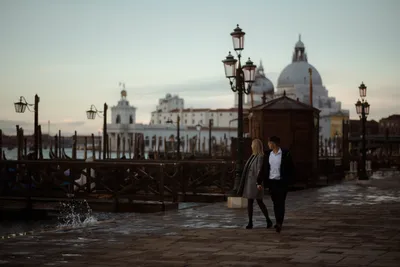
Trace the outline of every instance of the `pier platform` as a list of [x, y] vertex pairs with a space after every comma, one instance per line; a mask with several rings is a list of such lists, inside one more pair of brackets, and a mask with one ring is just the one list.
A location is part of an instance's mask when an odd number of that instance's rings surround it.
[[[400, 260], [400, 175], [388, 177], [378, 177], [366, 182], [348, 181], [327, 187], [290, 192], [288, 196], [286, 217], [282, 232], [278, 234], [272, 229], [266, 229], [265, 220], [256, 205], [254, 209], [255, 228], [251, 230], [243, 229], [247, 222], [247, 211], [243, 209], [228, 209], [224, 202], [203, 205], [180, 210], [143, 214], [131, 213], [115, 214], [112, 219], [76, 228], [58, 228], [53, 230], [12, 237], [0, 241], [0, 266], [170, 266], [264, 266], [279, 267], [302, 266], [306, 267], [323, 266], [334, 266], [353, 267], [357, 266], [398, 267]], [[273, 211], [270, 198], [266, 195], [265, 200], [273, 221]]]

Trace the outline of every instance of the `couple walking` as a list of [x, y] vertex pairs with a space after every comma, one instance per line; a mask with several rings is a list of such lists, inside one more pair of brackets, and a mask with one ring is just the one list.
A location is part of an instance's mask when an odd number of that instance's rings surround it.
[[276, 222], [275, 227], [277, 233], [281, 231], [285, 213], [285, 202], [289, 184], [293, 177], [294, 165], [289, 151], [280, 148], [280, 141], [279, 137], [273, 136], [269, 138], [268, 145], [269, 149], [265, 151], [262, 141], [258, 139], [254, 139], [252, 143], [252, 155], [247, 161], [244, 168], [240, 182], [238, 194], [248, 199], [248, 215], [249, 221], [246, 229], [253, 229], [253, 205], [255, 200], [266, 218], [267, 228], [271, 228], [273, 223], [269, 217], [267, 208], [263, 201], [263, 197], [264, 193], [263, 186], [269, 189], [273, 205]]

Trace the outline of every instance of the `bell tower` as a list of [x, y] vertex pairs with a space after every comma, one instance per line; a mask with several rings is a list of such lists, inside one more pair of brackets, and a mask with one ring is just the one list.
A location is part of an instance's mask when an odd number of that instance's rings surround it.
[[296, 62], [303, 61], [308, 62], [307, 57], [307, 55], [305, 51], [305, 46], [303, 42], [301, 40], [301, 34], [299, 34], [299, 39], [295, 46], [292, 58], [292, 62]]

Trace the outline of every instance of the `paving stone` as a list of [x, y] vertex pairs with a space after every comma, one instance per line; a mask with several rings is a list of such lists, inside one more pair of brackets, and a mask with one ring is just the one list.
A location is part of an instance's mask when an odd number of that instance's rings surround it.
[[[255, 207], [255, 229], [249, 230], [243, 229], [247, 223], [246, 210], [227, 209], [225, 203], [217, 203], [190, 208], [183, 210], [152, 214], [115, 214], [115, 219], [99, 223], [92, 226], [76, 229], [53, 230], [35, 234], [0, 240], [0, 266], [180, 266], [269, 266], [278, 267], [301, 266], [307, 267], [322, 266], [336, 266], [351, 267], [356, 266], [397, 267], [400, 260], [400, 177], [383, 179], [378, 182], [374, 181], [370, 187], [360, 186], [349, 182], [324, 188], [290, 192], [287, 201], [287, 215], [282, 233], [278, 234], [272, 229], [265, 229], [265, 221], [261, 212]], [[265, 202], [272, 216], [273, 212], [270, 199], [266, 198]], [[386, 180], [391, 180], [388, 187]]]

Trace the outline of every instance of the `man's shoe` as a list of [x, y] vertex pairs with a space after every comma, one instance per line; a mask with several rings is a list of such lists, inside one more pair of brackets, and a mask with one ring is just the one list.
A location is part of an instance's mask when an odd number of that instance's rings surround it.
[[253, 224], [251, 223], [249, 223], [246, 227], [246, 229], [252, 229], [253, 228]]
[[276, 225], [276, 227], [275, 228], [277, 233], [280, 233], [282, 228], [282, 225]]

